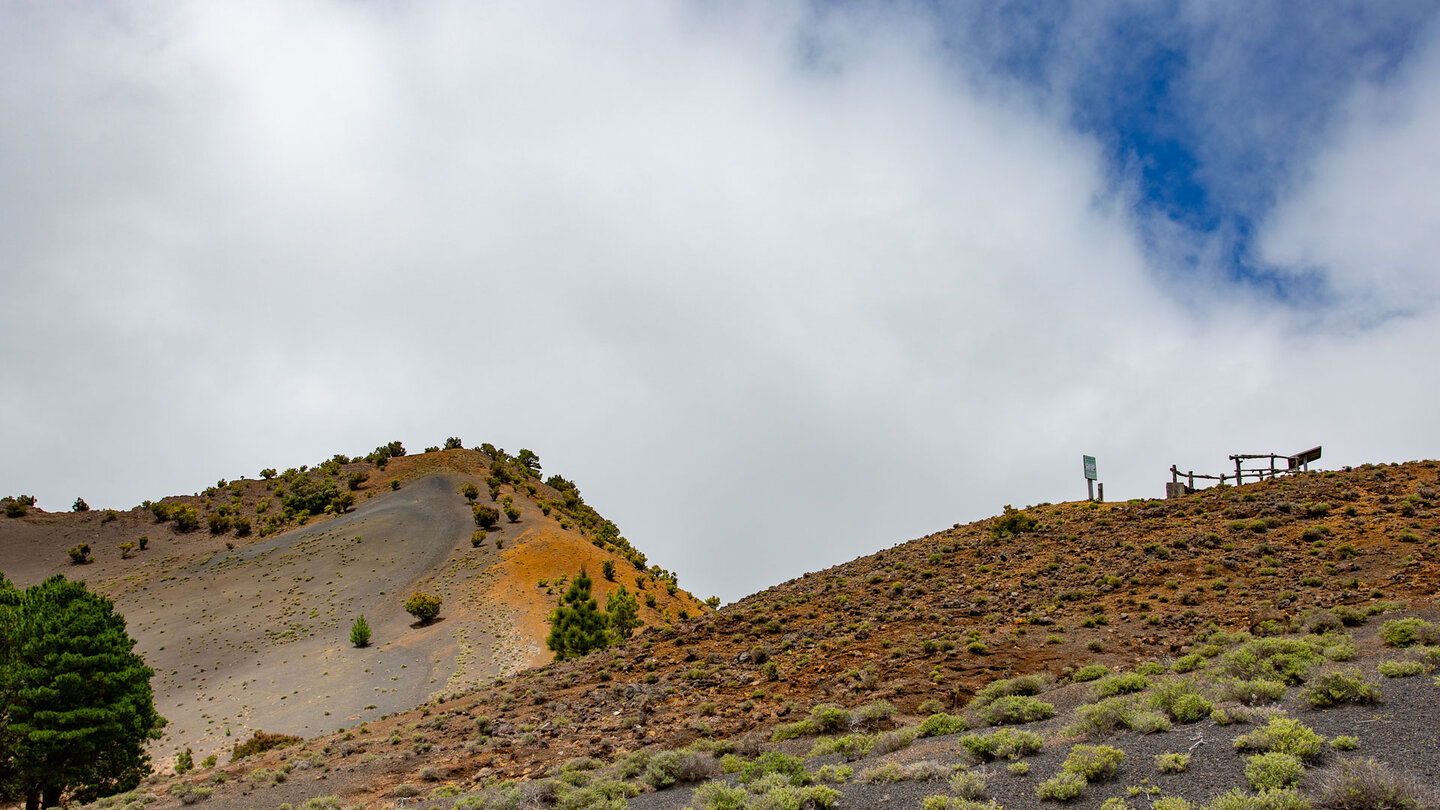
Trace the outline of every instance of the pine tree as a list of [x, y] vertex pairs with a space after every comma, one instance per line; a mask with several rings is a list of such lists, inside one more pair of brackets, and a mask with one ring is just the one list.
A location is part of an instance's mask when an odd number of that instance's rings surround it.
[[352, 626], [350, 633], [350, 639], [353, 645], [358, 648], [362, 648], [368, 646], [371, 636], [371, 629], [362, 613], [355, 621]]
[[591, 595], [592, 581], [583, 567], [571, 583], [559, 606], [550, 613], [551, 631], [547, 639], [547, 646], [556, 653], [556, 660], [582, 656], [593, 650], [606, 647], [609, 641], [607, 616], [599, 610], [596, 599]]
[[23, 800], [29, 809], [56, 807], [65, 796], [84, 801], [134, 788], [150, 769], [144, 743], [158, 738], [165, 722], [155, 710], [150, 682], [153, 672], [133, 650], [135, 642], [126, 631], [124, 619], [113, 611], [112, 600], [90, 593], [83, 584], [57, 575], [22, 592], [0, 577], [0, 704], [6, 707], [0, 718], [0, 800]]
[[628, 639], [636, 628], [643, 624], [638, 617], [638, 600], [622, 585], [608, 595], [606, 606], [609, 622], [619, 640]]

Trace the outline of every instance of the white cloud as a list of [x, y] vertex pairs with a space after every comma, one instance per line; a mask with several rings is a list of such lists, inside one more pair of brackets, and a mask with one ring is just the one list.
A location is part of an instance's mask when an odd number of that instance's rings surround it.
[[[52, 19], [0, 26], [0, 75], [28, 77], [4, 83], [0, 185], [0, 273], [9, 292], [0, 338], [24, 354], [23, 385], [0, 392], [0, 439], [16, 461], [0, 472], [0, 491], [33, 492], [52, 510], [83, 494], [92, 505], [122, 505], [274, 466], [300, 465], [400, 437], [413, 451], [451, 435], [535, 451], [688, 588], [730, 597], [1015, 503], [1080, 497], [1079, 454], [1098, 454], [1111, 497], [1158, 496], [1169, 463], [1218, 466], [1234, 450], [1296, 449], [1343, 435], [1359, 449], [1433, 446], [1434, 433], [1351, 425], [1352, 407], [1315, 398], [1298, 414], [1288, 390], [1297, 366], [1331, 384], [1329, 360], [1361, 361], [1415, 326], [1313, 342], [1298, 340], [1286, 316], [1217, 297], [1200, 310], [1178, 305], [1140, 249], [1126, 189], [1113, 187], [1096, 145], [1044, 112], [958, 80], [918, 21], [853, 10], [813, 19], [799, 7], [634, 6], [618, 11], [579, 4], [393, 6], [318, 3], [148, 5], [128, 15], [44, 10]], [[1410, 403], [1387, 405], [1390, 425], [1412, 414]]]

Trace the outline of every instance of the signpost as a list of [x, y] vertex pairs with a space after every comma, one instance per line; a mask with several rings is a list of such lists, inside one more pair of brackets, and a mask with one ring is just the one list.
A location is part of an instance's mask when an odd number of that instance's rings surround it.
[[1094, 486], [1097, 479], [1097, 466], [1095, 457], [1087, 455], [1083, 455], [1084, 476], [1087, 481], [1087, 486], [1088, 500], [1095, 500]]

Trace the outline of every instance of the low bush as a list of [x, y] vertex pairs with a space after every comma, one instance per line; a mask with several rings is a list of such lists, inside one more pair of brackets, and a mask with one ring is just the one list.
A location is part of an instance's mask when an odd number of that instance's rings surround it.
[[1382, 763], [1369, 759], [1348, 759], [1339, 761], [1334, 768], [1314, 773], [1307, 781], [1308, 791], [1312, 797], [1315, 810], [1418, 810], [1440, 804], [1440, 798], [1414, 781], [1398, 774]]
[[1063, 802], [1073, 800], [1082, 794], [1088, 783], [1084, 778], [1077, 774], [1067, 771], [1063, 771], [1038, 785], [1036, 789], [1036, 795], [1042, 799]]
[[1387, 645], [1395, 647], [1408, 647], [1416, 644], [1427, 645], [1440, 645], [1440, 625], [1412, 617], [1402, 619], [1386, 621], [1381, 630], [1381, 637]]
[[1063, 771], [1081, 776], [1088, 782], [1102, 781], [1112, 777], [1124, 759], [1124, 752], [1117, 748], [1106, 745], [1089, 745], [1079, 744], [1072, 747], [1062, 767]]
[[1093, 687], [1096, 696], [1100, 698], [1112, 697], [1118, 695], [1140, 692], [1150, 686], [1149, 679], [1137, 673], [1118, 673], [1100, 678], [1094, 682]]
[[1185, 771], [1190, 760], [1190, 753], [1166, 753], [1155, 756], [1154, 761], [1157, 768], [1161, 773], [1181, 773]]
[[1253, 789], [1259, 791], [1286, 788], [1296, 785], [1303, 776], [1305, 771], [1304, 765], [1299, 758], [1293, 755], [1277, 751], [1271, 751], [1246, 758], [1245, 774]]
[[290, 735], [264, 732], [258, 729], [250, 739], [242, 742], [233, 747], [231, 759], [232, 762], [242, 758], [274, 749], [286, 747], [298, 744], [304, 741], [302, 737]]
[[1379, 700], [1380, 692], [1379, 687], [1366, 681], [1356, 667], [1342, 670], [1334, 670], [1323, 673], [1302, 691], [1301, 697], [1312, 706], [1318, 708], [1326, 708], [1346, 703], [1374, 703]]
[[1276, 714], [1271, 716], [1266, 725], [1248, 734], [1236, 738], [1233, 745], [1237, 750], [1284, 753], [1306, 762], [1317, 758], [1323, 749], [1324, 739], [1307, 726], [1295, 719]]
[[1423, 673], [1426, 668], [1422, 662], [1414, 660], [1393, 660], [1381, 662], [1377, 667], [1378, 672], [1385, 677], [1394, 678], [1409, 677]]
[[678, 751], [664, 751], [649, 758], [643, 778], [646, 783], [657, 790], [681, 782], [696, 782], [708, 780], [719, 774], [719, 765], [717, 760], [707, 755], [703, 755], [693, 750], [686, 749]]
[[1076, 708], [1073, 723], [1065, 729], [1067, 735], [1104, 736], [1113, 734], [1130, 727], [1130, 722], [1136, 710], [1133, 697], [1124, 696], [1106, 699], [1095, 703], [1082, 705]]
[[969, 727], [965, 720], [961, 717], [941, 712], [930, 715], [917, 727], [916, 736], [920, 738], [943, 736], [967, 731]]
[[988, 725], [1011, 725], [1031, 723], [1054, 716], [1055, 710], [1053, 705], [1028, 696], [1012, 695], [999, 698], [981, 710], [980, 717]]
[[799, 786], [809, 784], [813, 781], [813, 777], [806, 768], [803, 760], [780, 752], [773, 751], [763, 753], [757, 758], [746, 763], [741, 767], [737, 779], [742, 784], [748, 784], [771, 774], [781, 774], [790, 785]]
[[71, 560], [72, 564], [77, 565], [88, 564], [91, 560], [91, 549], [88, 543], [81, 543], [68, 549], [68, 554]]
[[1279, 700], [1286, 692], [1286, 685], [1281, 681], [1264, 678], [1257, 678], [1248, 680], [1239, 678], [1225, 678], [1217, 681], [1215, 687], [1221, 700], [1232, 701], [1248, 705]]
[[1331, 748], [1338, 751], [1348, 751], [1355, 750], [1359, 744], [1359, 738], [1352, 735], [1340, 735], [1331, 739], [1330, 744]]
[[986, 779], [983, 773], [970, 770], [960, 770], [953, 774], [949, 781], [951, 791], [960, 798], [970, 800], [977, 800], [985, 797]]
[[1049, 687], [1052, 681], [1051, 677], [1045, 673], [1038, 673], [993, 681], [978, 691], [966, 708], [979, 709], [1003, 697], [1014, 695], [1022, 695], [1031, 696], [1039, 694]]
[[1257, 794], [1249, 793], [1237, 787], [1228, 793], [1220, 795], [1205, 805], [1203, 810], [1311, 810], [1309, 800], [1298, 790], [1293, 788], [1268, 790]]
[[978, 759], [985, 761], [1001, 758], [1012, 760], [1038, 752], [1044, 747], [1043, 737], [1030, 732], [1007, 729], [1001, 729], [987, 735], [967, 734], [958, 739], [959, 744], [968, 752]]
[[921, 802], [922, 810], [1002, 810], [999, 804], [993, 800], [987, 801], [971, 800], [945, 795], [930, 795], [922, 798]]
[[1102, 664], [1091, 664], [1079, 668], [1071, 674], [1071, 680], [1076, 683], [1092, 681], [1099, 679], [1109, 673], [1109, 668]]
[[877, 755], [882, 755], [909, 747], [914, 741], [916, 734], [916, 730], [912, 728], [898, 729], [882, 733], [876, 737], [872, 751]]
[[816, 741], [808, 753], [806, 758], [811, 758], [833, 754], [840, 754], [848, 761], [852, 761], [868, 754], [874, 746], [875, 739], [868, 735], [856, 733], [839, 737], [825, 738]]

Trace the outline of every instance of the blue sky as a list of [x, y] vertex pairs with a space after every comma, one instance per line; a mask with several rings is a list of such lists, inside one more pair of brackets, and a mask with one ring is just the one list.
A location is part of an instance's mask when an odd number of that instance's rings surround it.
[[1436, 379], [1423, 369], [1440, 347], [1440, 207], [1440, 42], [1435, 3], [910, 3], [408, 4], [309, 2], [0, 4], [0, 338], [16, 367], [0, 394], [1, 492], [36, 494], [43, 509], [118, 506], [400, 440], [415, 449], [453, 437], [535, 451], [686, 587], [727, 599], [1012, 505], [1083, 497], [1079, 455], [1096, 455], [1110, 498], [1158, 497], [1171, 464], [1206, 472], [1232, 454], [1326, 447], [1322, 467], [1437, 456]]

